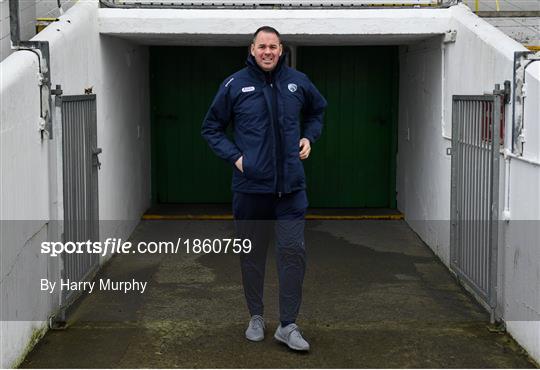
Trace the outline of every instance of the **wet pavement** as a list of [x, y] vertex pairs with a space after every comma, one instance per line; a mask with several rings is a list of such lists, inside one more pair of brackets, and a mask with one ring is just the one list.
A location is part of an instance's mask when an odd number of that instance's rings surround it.
[[[458, 285], [448, 271], [403, 221], [309, 221], [306, 227], [306, 242], [308, 257], [303, 303], [298, 323], [313, 349], [307, 354], [295, 353], [272, 339], [273, 333], [278, 323], [278, 287], [273, 253], [269, 253], [265, 291], [267, 334], [264, 342], [248, 343], [243, 334], [249, 318], [243, 298], [238, 256], [233, 254], [130, 254], [114, 256], [97, 278], [110, 278], [114, 280], [143, 280], [149, 283], [144, 294], [97, 291], [85, 297], [73, 314], [68, 329], [49, 331], [23, 363], [25, 368], [171, 368], [178, 367], [201, 368], [229, 367], [240, 368], [410, 368], [531, 368], [535, 366], [508, 335], [494, 330], [489, 324], [489, 315]], [[144, 241], [175, 240], [179, 238], [215, 238], [234, 237], [232, 223], [223, 221], [142, 221], [131, 237], [132, 242]]]

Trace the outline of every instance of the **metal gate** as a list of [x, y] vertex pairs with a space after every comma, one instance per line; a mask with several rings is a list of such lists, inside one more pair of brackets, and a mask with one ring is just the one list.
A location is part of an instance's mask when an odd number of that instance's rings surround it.
[[482, 304], [490, 310], [493, 322], [496, 302], [498, 227], [499, 152], [502, 133], [501, 124], [504, 94], [497, 89], [493, 95], [467, 96], [453, 96], [452, 123], [451, 200], [451, 234], [450, 265], [462, 282], [476, 294]]
[[[62, 138], [63, 186], [64, 220], [64, 242], [82, 242], [99, 240], [98, 209], [98, 168], [100, 164], [97, 156], [101, 151], [97, 144], [96, 95], [56, 96], [56, 105], [61, 107]], [[61, 276], [63, 280], [84, 281], [91, 278], [99, 265], [99, 254], [86, 253], [63, 253], [62, 257]], [[79, 296], [78, 290], [62, 290], [61, 299], [62, 316], [65, 316], [65, 308]]]

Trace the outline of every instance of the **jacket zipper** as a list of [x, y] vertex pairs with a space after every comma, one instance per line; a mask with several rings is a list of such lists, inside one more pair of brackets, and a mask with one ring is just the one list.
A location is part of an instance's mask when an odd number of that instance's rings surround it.
[[283, 142], [280, 129], [278, 117], [278, 92], [275, 88], [274, 83], [270, 83], [271, 90], [272, 94], [272, 112], [274, 135], [275, 147], [276, 167], [276, 189], [279, 198], [281, 197], [284, 183], [283, 174], [283, 165], [284, 159], [282, 158], [283, 150]]
[[[278, 118], [274, 116], [273, 106], [272, 104], [273, 96], [267, 96], [265, 93], [267, 105], [271, 119], [272, 129], [271, 127], [273, 141], [274, 157], [273, 159], [275, 171], [274, 182], [274, 191], [278, 192], [278, 197], [281, 197], [282, 192], [279, 188], [279, 173], [277, 157], [277, 150], [278, 152], [277, 143], [277, 139], [276, 135], [278, 135], [277, 128], [277, 122], [274, 120]], [[270, 86], [269, 94], [274, 94], [274, 88], [273, 83], [268, 83], [267, 81], [267, 86]]]

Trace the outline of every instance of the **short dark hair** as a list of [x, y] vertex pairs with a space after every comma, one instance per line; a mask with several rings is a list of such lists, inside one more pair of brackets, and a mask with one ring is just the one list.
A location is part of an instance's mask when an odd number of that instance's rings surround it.
[[263, 26], [259, 28], [258, 28], [253, 35], [253, 39], [252, 42], [255, 43], [255, 40], [257, 36], [260, 32], [272, 33], [276, 35], [277, 36], [280, 43], [281, 43], [281, 37], [279, 33], [275, 28], [268, 26]]

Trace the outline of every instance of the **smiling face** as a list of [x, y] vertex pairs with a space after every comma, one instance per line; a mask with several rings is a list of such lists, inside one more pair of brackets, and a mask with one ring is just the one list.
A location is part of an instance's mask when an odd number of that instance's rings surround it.
[[276, 66], [282, 53], [282, 46], [277, 35], [272, 33], [261, 31], [257, 35], [251, 46], [251, 53], [259, 67], [263, 70], [268, 72], [273, 70]]

